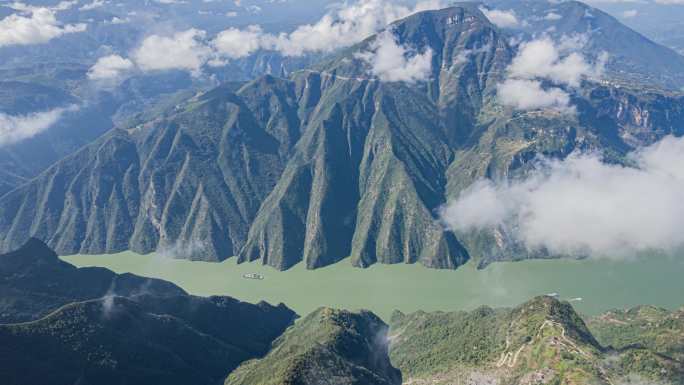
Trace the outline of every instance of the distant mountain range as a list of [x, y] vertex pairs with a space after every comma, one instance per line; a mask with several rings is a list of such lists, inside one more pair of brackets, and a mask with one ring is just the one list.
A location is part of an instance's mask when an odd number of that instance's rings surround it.
[[[298, 71], [286, 78], [265, 76], [237, 88], [230, 83], [192, 98], [138, 124], [112, 130], [27, 183], [0, 198], [0, 248], [11, 251], [31, 236], [43, 239], [60, 254], [117, 252], [130, 249], [143, 254], [160, 249], [186, 259], [219, 261], [235, 255], [241, 261], [258, 261], [284, 270], [302, 261], [309, 269], [328, 265], [349, 257], [355, 266], [365, 267], [375, 263], [417, 263], [436, 268], [455, 268], [473, 258], [482, 266], [493, 261], [534, 257], [499, 230], [470, 234], [446, 233], [437, 220], [437, 209], [480, 177], [498, 180], [524, 174], [537, 154], [562, 158], [576, 150], [598, 150], [617, 163], [636, 146], [653, 143], [667, 134], [684, 135], [684, 97], [676, 93], [621, 84], [585, 82], [580, 89], [569, 89], [577, 114], [563, 114], [548, 110], [522, 112], [500, 106], [495, 94], [517, 49], [509, 44], [511, 37], [491, 23], [474, 4], [415, 14], [390, 26], [399, 44], [421, 51], [433, 51], [430, 79], [415, 83], [379, 81], [369, 73], [369, 65], [362, 55], [372, 49], [376, 35], [309, 69]], [[587, 7], [573, 1], [562, 8], [573, 14]], [[612, 29], [621, 26], [609, 19]]]
[[490, 0], [485, 3], [499, 10], [513, 11], [518, 19], [518, 24], [507, 29], [524, 39], [543, 34], [559, 39], [563, 37], [580, 37], [587, 40], [581, 51], [589, 57], [596, 57], [605, 51], [610, 55], [605, 67], [610, 77], [624, 83], [639, 84], [650, 87], [654, 85], [666, 89], [681, 91], [684, 87], [684, 56], [671, 49], [658, 44], [627, 27], [614, 17], [596, 8], [578, 1], [569, 1], [555, 2], [543, 0]]
[[613, 311], [583, 321], [570, 304], [544, 295], [511, 309], [482, 307], [472, 311], [394, 314], [388, 326], [370, 311], [351, 311], [321, 308], [293, 323], [296, 315], [284, 305], [247, 304], [228, 297], [192, 297], [171, 283], [128, 275], [117, 275], [105, 269], [77, 268], [60, 261], [44, 243], [33, 239], [17, 251], [0, 256], [0, 364], [5, 385], [42, 383], [47, 385], [86, 384], [210, 384], [245, 385], [450, 384], [457, 383], [530, 385], [544, 383], [610, 384], [635, 383], [684, 384], [684, 310], [672, 311], [647, 306]]

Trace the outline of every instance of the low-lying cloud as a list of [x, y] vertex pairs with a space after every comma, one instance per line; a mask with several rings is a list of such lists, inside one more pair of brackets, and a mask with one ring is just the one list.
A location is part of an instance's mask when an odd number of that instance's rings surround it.
[[381, 81], [396, 82], [400, 81], [411, 83], [428, 79], [431, 73], [432, 63], [432, 51], [429, 49], [421, 53], [410, 54], [407, 48], [398, 43], [393, 33], [389, 31], [385, 31], [377, 36], [371, 47], [372, 51], [359, 54], [358, 57], [367, 62], [371, 67], [370, 71], [372, 75], [377, 76]]
[[582, 80], [588, 78], [598, 78], [602, 76], [607, 58], [606, 54], [601, 54], [594, 64], [590, 63], [579, 51], [587, 41], [582, 36], [564, 37], [557, 42], [548, 37], [541, 38], [521, 44], [517, 53], [507, 70], [508, 74], [506, 79], [498, 86], [498, 95], [500, 103], [522, 110], [548, 108], [563, 112], [571, 113], [575, 110], [570, 103], [570, 95], [561, 87], [579, 87]]
[[684, 138], [667, 137], [658, 143], [633, 152], [627, 157], [634, 166], [605, 163], [598, 154], [574, 154], [563, 160], [542, 160], [532, 174], [524, 179], [507, 182], [480, 181], [462, 192], [458, 198], [444, 207], [441, 213], [443, 220], [452, 231], [465, 232], [503, 227], [531, 250], [545, 249], [556, 255], [587, 255], [601, 257], [623, 257], [649, 251], [672, 253], [684, 246], [684, 182]]
[[22, 115], [11, 115], [0, 112], [0, 147], [18, 142], [36, 135], [46, 130], [58, 121], [65, 112], [77, 110], [77, 106], [69, 106], [71, 107], [58, 108], [46, 111]]
[[82, 32], [86, 30], [86, 24], [71, 24], [63, 25], [56, 19], [55, 10], [61, 8], [39, 8], [25, 5], [21, 3], [13, 3], [14, 9], [19, 9], [27, 14], [11, 14], [0, 21], [0, 47], [16, 45], [29, 45], [46, 43], [55, 38], [71, 33]]
[[484, 7], [480, 7], [480, 11], [490, 20], [490, 22], [501, 28], [512, 28], [517, 26], [520, 24], [517, 17], [515, 12], [513, 10], [509, 10], [489, 9]]
[[134, 69], [134, 65], [132, 61], [126, 58], [114, 54], [102, 57], [91, 67], [88, 73], [88, 78], [92, 80], [100, 80], [115, 79]]
[[154, 35], [149, 36], [143, 40], [142, 44], [133, 52], [132, 56], [139, 68], [145, 71], [157, 70], [181, 69], [196, 72], [207, 62], [212, 55], [212, 50], [206, 46], [202, 42], [206, 35], [206, 32], [196, 29], [188, 29], [188, 30], [176, 33], [170, 36]]

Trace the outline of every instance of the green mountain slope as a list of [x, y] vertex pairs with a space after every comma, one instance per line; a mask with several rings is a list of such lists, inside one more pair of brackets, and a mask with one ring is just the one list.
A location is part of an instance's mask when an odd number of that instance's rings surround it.
[[[3, 384], [43, 383], [48, 384], [71, 384], [75, 383], [104, 384], [143, 384], [156, 383], [179, 384], [215, 384], [241, 362], [264, 353], [269, 341], [280, 333], [292, 318], [285, 316], [286, 322], [265, 335], [260, 333], [263, 329], [254, 330], [249, 323], [234, 322], [221, 325], [222, 333], [209, 333], [199, 324], [212, 320], [212, 312], [206, 315], [211, 318], [201, 321], [185, 318], [173, 313], [157, 313], [158, 307], [150, 307], [142, 303], [121, 296], [68, 304], [41, 320], [20, 324], [0, 325], [0, 365], [3, 369]], [[241, 334], [246, 332], [267, 343], [257, 347], [254, 342], [241, 343]], [[234, 304], [216, 304], [213, 311], [221, 314]], [[275, 316], [264, 311], [260, 317]], [[158, 305], [157, 299], [147, 298]], [[237, 337], [235, 342], [227, 333]]]
[[187, 295], [182, 289], [166, 281], [144, 278], [129, 274], [118, 275], [104, 268], [85, 268], [79, 269], [59, 259], [57, 255], [39, 240], [31, 239], [21, 248], [8, 254], [0, 255], [0, 323], [21, 322], [35, 320], [68, 303], [103, 297], [107, 295], [131, 296], [138, 294], [149, 294], [163, 296]]
[[610, 346], [616, 349], [623, 349], [636, 346], [644, 347], [684, 363], [684, 308], [677, 311], [671, 311], [651, 306], [640, 306], [631, 309], [623, 310], [614, 310], [588, 320], [588, 326], [599, 341], [605, 346]]
[[348, 258], [355, 266], [364, 267], [377, 263], [419, 263], [432, 268], [456, 268], [472, 258], [482, 265], [495, 261], [534, 257], [499, 230], [475, 234], [446, 233], [438, 221], [437, 209], [479, 178], [506, 179], [525, 173], [536, 155], [563, 157], [578, 149], [601, 151], [618, 163], [634, 146], [652, 143], [667, 134], [683, 135], [684, 98], [678, 94], [589, 83], [572, 95], [578, 115], [560, 115], [551, 111], [517, 112], [497, 104], [496, 90], [515, 52], [508, 42], [510, 36], [493, 26], [473, 4], [415, 14], [390, 26], [399, 43], [420, 52], [430, 49], [433, 53], [430, 78], [414, 84], [378, 81], [359, 54], [371, 49], [376, 35], [328, 60], [284, 79], [268, 76], [252, 81], [235, 92], [227, 85], [198, 96], [157, 117], [130, 128], [113, 130], [87, 147], [54, 165], [34, 180], [0, 198], [0, 250], [18, 248], [30, 235], [43, 239], [60, 254], [116, 252], [129, 249], [142, 253], [158, 250], [175, 257], [218, 262], [234, 255], [241, 261], [258, 261], [283, 270], [301, 262], [313, 269]]
[[538, 297], [513, 309], [493, 309], [485, 307], [470, 312], [395, 314], [391, 323], [390, 338], [391, 342], [390, 355], [393, 363], [402, 371], [405, 381], [415, 384], [488, 383], [505, 384], [613, 384], [637, 379], [678, 384], [684, 380], [684, 369], [682, 362], [664, 355], [653, 349], [633, 346], [615, 350], [601, 346], [582, 320], [568, 303], [563, 303], [549, 297]]
[[331, 384], [348, 385], [357, 384], [378, 385], [401, 384], [401, 375], [398, 370], [391, 366], [387, 353], [386, 334], [387, 326], [372, 313], [363, 311], [356, 313], [325, 308], [321, 308], [298, 322], [274, 342], [271, 352], [264, 358], [244, 363], [226, 379], [225, 385], [260, 385]]
[[12, 253], [0, 256], [0, 367], [3, 384], [123, 384], [145, 384], [161, 382], [175, 384], [216, 384], [242, 362], [266, 354], [272, 343], [298, 316], [284, 305], [272, 306], [264, 302], [256, 304], [244, 303], [229, 297], [197, 297], [188, 295], [178, 287], [168, 282], [137, 277], [129, 274], [117, 275], [107, 270], [87, 268], [79, 269], [60, 261], [55, 254], [39, 241], [33, 240], [22, 248]]

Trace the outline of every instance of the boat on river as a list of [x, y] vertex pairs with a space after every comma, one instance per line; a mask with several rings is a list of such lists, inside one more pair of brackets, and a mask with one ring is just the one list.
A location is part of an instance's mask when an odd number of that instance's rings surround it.
[[263, 275], [256, 273], [247, 273], [242, 275], [242, 277], [246, 279], [263, 280], [265, 277]]

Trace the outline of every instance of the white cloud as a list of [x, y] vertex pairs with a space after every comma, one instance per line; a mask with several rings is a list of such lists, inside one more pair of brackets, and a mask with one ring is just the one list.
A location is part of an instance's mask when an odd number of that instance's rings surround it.
[[371, 66], [371, 73], [383, 81], [393, 82], [400, 81], [412, 83], [418, 81], [426, 80], [430, 76], [432, 60], [432, 51], [429, 49], [422, 53], [417, 53], [411, 56], [405, 47], [399, 44], [391, 32], [385, 31], [377, 36], [372, 45], [373, 52], [365, 52], [357, 55]]
[[226, 56], [233, 58], [241, 58], [249, 55], [260, 48], [262, 44], [261, 37], [263, 33], [260, 27], [254, 25], [242, 30], [235, 28], [230, 28], [219, 33], [213, 42], [213, 44], [217, 51]]
[[545, 78], [560, 84], [564, 84], [576, 87], [578, 86], [582, 78], [590, 76], [599, 76], [599, 72], [600, 67], [595, 67], [589, 64], [581, 54], [577, 52], [572, 52], [562, 57], [560, 51], [556, 47], [560, 45], [555, 43], [549, 38], [543, 38], [522, 44], [518, 53], [511, 64], [508, 70], [512, 77], [526, 79]]
[[[276, 50], [286, 56], [299, 56], [311, 52], [329, 52], [355, 44], [385, 28], [389, 23], [405, 17], [413, 13], [425, 10], [442, 8], [444, 4], [438, 0], [420, 1], [412, 8], [396, 4], [388, 0], [364, 0], [335, 10], [323, 16], [318, 22], [299, 26], [290, 33], [282, 33], [277, 35], [262, 33], [250, 36], [251, 40], [244, 42], [247, 46], [270, 50]], [[218, 52], [230, 58], [230, 53], [235, 51], [231, 50], [227, 52]]]
[[29, 16], [16, 14], [9, 15], [0, 21], [0, 47], [12, 45], [21, 45], [42, 44], [65, 34], [85, 31], [87, 25], [83, 24], [74, 24], [62, 25], [56, 18], [55, 11], [47, 8], [38, 8], [30, 7], [25, 10], [31, 14]]
[[501, 28], [510, 28], [518, 26], [519, 22], [515, 13], [513, 10], [508, 10], [488, 9], [484, 7], [480, 7], [480, 11], [494, 24]]
[[622, 12], [622, 17], [626, 19], [635, 17], [638, 15], [638, 11], [634, 9], [630, 10], [626, 10]]
[[76, 109], [76, 106], [62, 108], [57, 108], [49, 111], [39, 112], [23, 115], [9, 115], [4, 113], [0, 113], [0, 146], [16, 143], [20, 141], [34, 136], [47, 129], [59, 120], [66, 111], [72, 111]]
[[213, 54], [212, 50], [202, 42], [206, 35], [204, 31], [193, 29], [177, 32], [170, 36], [152, 35], [145, 38], [140, 46], [134, 50], [132, 57], [137, 66], [141, 69], [145, 71], [178, 69], [191, 71], [195, 73], [199, 72], [202, 66], [210, 59]]
[[549, 12], [549, 13], [545, 15], [544, 19], [546, 20], [553, 21], [559, 20], [563, 17], [561, 15], [555, 12]]
[[[498, 95], [500, 103], [522, 110], [545, 108], [551, 108], [562, 112], [573, 113], [575, 109], [570, 106], [570, 99], [568, 93], [559, 86], [579, 87], [583, 78], [598, 78], [602, 75], [607, 55], [601, 54], [596, 63], [591, 64], [577, 51], [587, 42], [584, 36], [563, 37], [558, 43], [546, 37], [521, 44], [518, 52], [507, 69], [508, 75], [507, 79], [498, 86]], [[548, 83], [545, 89], [544, 82]]]
[[[227, 59], [236, 59], [245, 57], [261, 49], [277, 51], [286, 56], [299, 56], [312, 52], [328, 52], [357, 43], [383, 29], [387, 24], [416, 12], [443, 7], [440, 0], [421, 1], [413, 8], [398, 5], [388, 0], [362, 0], [357, 3], [339, 8], [327, 14], [315, 23], [300, 26], [290, 33], [272, 34], [263, 32], [260, 26], [254, 25], [242, 29], [230, 28], [218, 33], [213, 40], [208, 41], [205, 30], [191, 29], [169, 35], [153, 35], [146, 38], [129, 56], [138, 69], [143, 71], [181, 69], [198, 73], [204, 65], [217, 66], [223, 65]], [[382, 79], [398, 79], [406, 81], [415, 81], [423, 77], [426, 68], [429, 73], [429, 56], [427, 52], [412, 57], [396, 56], [398, 51], [395, 44], [376, 50], [381, 55], [376, 68]], [[392, 68], [387, 59], [396, 59], [395, 63], [406, 65], [408, 68]]]
[[94, 0], [90, 3], [85, 4], [78, 9], [80, 10], [90, 10], [99, 8], [104, 6], [107, 3], [103, 0]]
[[566, 91], [556, 87], [543, 88], [541, 82], [537, 80], [517, 79], [512, 79], [508, 78], [498, 86], [497, 93], [500, 102], [505, 105], [511, 106], [520, 110], [529, 110], [547, 108], [571, 114], [574, 110], [570, 105], [570, 97]]
[[566, 159], [541, 162], [536, 171], [524, 179], [505, 183], [480, 181], [461, 193], [458, 199], [442, 209], [442, 217], [451, 229], [463, 232], [503, 226], [531, 250], [543, 248], [554, 254], [585, 255], [600, 257], [622, 257], [653, 250], [672, 253], [684, 246], [684, 199], [684, 168], [684, 138], [667, 137], [660, 142], [632, 153], [629, 157], [636, 167], [604, 163], [597, 154], [574, 154]]
[[68, 1], [62, 1], [57, 4], [53, 6], [35, 6], [24, 3], [17, 1], [9, 3], [3, 5], [12, 9], [24, 12], [30, 13], [40, 9], [47, 9], [51, 11], [62, 11], [67, 10], [71, 8], [78, 3], [78, 0], [72, 0]]
[[127, 72], [132, 70], [134, 67], [133, 61], [118, 55], [109, 55], [104, 57], [99, 58], [97, 62], [91, 67], [88, 73], [88, 78], [92, 80], [102, 80], [115, 79], [120, 77]]

